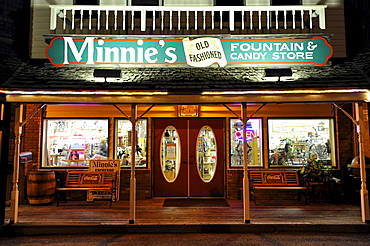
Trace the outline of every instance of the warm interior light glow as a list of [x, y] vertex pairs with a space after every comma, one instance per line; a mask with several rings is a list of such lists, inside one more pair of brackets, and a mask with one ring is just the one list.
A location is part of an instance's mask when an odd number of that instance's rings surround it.
[[339, 93], [370, 93], [369, 89], [346, 89], [348, 90], [342, 89], [344, 90], [293, 90], [295, 91], [289, 90], [283, 90], [279, 91], [275, 90], [265, 91], [210, 91], [202, 92], [202, 95], [238, 95], [265, 94], [318, 94]]
[[[81, 92], [75, 91], [57, 91], [58, 96], [59, 95], [105, 95], [126, 96], [147, 95], [165, 95], [169, 94], [166, 92], [155, 92], [151, 91], [139, 92], [122, 92], [116, 91], [118, 92], [110, 91], [85, 91]], [[2, 93], [10, 95], [18, 94], [23, 95], [41, 95], [56, 94], [56, 91], [12, 91], [0, 90], [0, 93]]]

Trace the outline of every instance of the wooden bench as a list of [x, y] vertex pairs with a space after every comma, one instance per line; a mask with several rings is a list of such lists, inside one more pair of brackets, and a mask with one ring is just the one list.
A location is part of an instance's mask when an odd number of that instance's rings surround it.
[[254, 171], [249, 171], [250, 189], [252, 196], [256, 205], [256, 190], [298, 190], [298, 199], [301, 199], [302, 190], [305, 197], [305, 201], [307, 205], [307, 195], [306, 193], [307, 187], [301, 186], [299, 180], [297, 171], [284, 171], [276, 170], [278, 171], [268, 170], [252, 170]]
[[[57, 206], [59, 206], [60, 193], [68, 191], [75, 191], [79, 190], [83, 191], [98, 190], [110, 190], [110, 206], [114, 198], [115, 190], [116, 176], [117, 178], [116, 172], [100, 172], [76, 171], [72, 171], [67, 173], [66, 178], [63, 187], [60, 186], [60, 180], [59, 180], [56, 188], [57, 194]], [[65, 202], [67, 202], [66, 195], [65, 196]]]

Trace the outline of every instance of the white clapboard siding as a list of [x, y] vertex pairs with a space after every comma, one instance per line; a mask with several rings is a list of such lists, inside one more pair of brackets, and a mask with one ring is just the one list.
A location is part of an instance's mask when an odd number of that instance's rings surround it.
[[[45, 34], [50, 34], [50, 9], [49, 7], [50, 1], [46, 0], [34, 0], [33, 3], [32, 24], [31, 47], [31, 58], [45, 59], [45, 50], [47, 45], [43, 36]], [[318, 29], [318, 33], [332, 33], [334, 34], [330, 41], [334, 49], [334, 57], [345, 57], [346, 55], [345, 33], [344, 22], [344, 7], [340, 0], [326, 0], [325, 3], [328, 7], [326, 9], [326, 29], [322, 30]], [[212, 0], [183, 1], [175, 0], [163, 0], [165, 6], [169, 5], [186, 6], [185, 3], [189, 4], [191, 2], [192, 7], [201, 5], [204, 6], [211, 6]], [[269, 5], [270, 0], [246, 0], [247, 6], [265, 6]], [[110, 0], [101, 0], [101, 5], [115, 5], [119, 3], [122, 7], [126, 1]], [[52, 5], [71, 5], [74, 0], [53, 0]], [[303, 5], [317, 5], [322, 1], [316, 0], [303, 0]], [[139, 28], [132, 33], [133, 35], [142, 34], [140, 30], [140, 20], [135, 20], [135, 27]], [[202, 35], [202, 21], [199, 17], [197, 26], [199, 35]], [[221, 33], [228, 34], [228, 24], [225, 22]], [[299, 33], [301, 32], [298, 26], [293, 30], [290, 33]], [[170, 35], [174, 33], [161, 33], [160, 30], [155, 30], [159, 35]], [[235, 30], [235, 34], [245, 34], [245, 31]], [[58, 28], [62, 28], [61, 19], [58, 19]], [[256, 34], [261, 34], [265, 32], [262, 30], [256, 30]], [[156, 22], [156, 27], [161, 25], [159, 18]], [[305, 28], [303, 32], [313, 32]], [[279, 33], [289, 33], [283, 30]], [[266, 24], [266, 20], [263, 20], [262, 24]], [[151, 20], [146, 20], [149, 25]], [[117, 34], [113, 30], [111, 34]], [[244, 27], [248, 29], [249, 25]], [[248, 25], [248, 20], [245, 25]], [[298, 20], [296, 25], [299, 25]]]

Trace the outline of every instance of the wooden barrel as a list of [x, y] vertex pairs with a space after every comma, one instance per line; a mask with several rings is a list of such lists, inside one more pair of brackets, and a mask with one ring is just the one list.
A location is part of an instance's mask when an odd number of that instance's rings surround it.
[[55, 177], [55, 172], [53, 171], [38, 172], [34, 171], [29, 173], [27, 183], [27, 195], [29, 204], [45, 204], [52, 203], [54, 200], [56, 184]]

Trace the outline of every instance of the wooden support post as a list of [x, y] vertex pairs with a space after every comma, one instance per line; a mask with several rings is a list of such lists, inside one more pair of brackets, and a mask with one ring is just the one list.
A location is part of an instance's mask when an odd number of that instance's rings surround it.
[[15, 138], [14, 159], [13, 182], [12, 190], [11, 195], [10, 219], [10, 224], [13, 224], [18, 222], [18, 217], [19, 195], [19, 163], [20, 157], [19, 159], [20, 151], [20, 146], [22, 130], [23, 107], [22, 103], [21, 105], [18, 105], [15, 111], [15, 125], [14, 129], [15, 133]]
[[11, 109], [11, 103], [3, 103], [1, 106], [0, 122], [2, 123], [2, 127], [0, 130], [0, 224], [4, 224], [6, 216], [6, 199], [7, 187], [8, 177], [7, 173], [8, 167], [9, 146], [10, 134]]
[[136, 131], [137, 113], [137, 106], [133, 104], [131, 108], [131, 116], [130, 120], [132, 125], [131, 138], [131, 165], [130, 186], [130, 207], [129, 220], [129, 224], [134, 224], [135, 222], [136, 206], [136, 177], [135, 168], [136, 162], [135, 164], [136, 146], [136, 141], [137, 135]]
[[360, 168], [361, 188], [361, 192], [360, 190], [361, 198], [361, 204], [362, 222], [369, 223], [370, 223], [370, 218], [369, 197], [368, 192], [366, 184], [366, 171], [365, 156], [363, 142], [363, 135], [362, 131], [364, 128], [364, 121], [363, 104], [364, 103], [360, 102], [355, 104], [356, 117], [356, 121], [358, 122], [357, 126], [357, 130], [359, 142], [359, 156]]
[[243, 162], [244, 166], [243, 177], [243, 202], [244, 218], [244, 222], [246, 223], [250, 223], [250, 192], [249, 188], [248, 169], [248, 149], [246, 133], [248, 117], [247, 116], [247, 106], [245, 102], [243, 102], [242, 105], [242, 109], [243, 137]]

